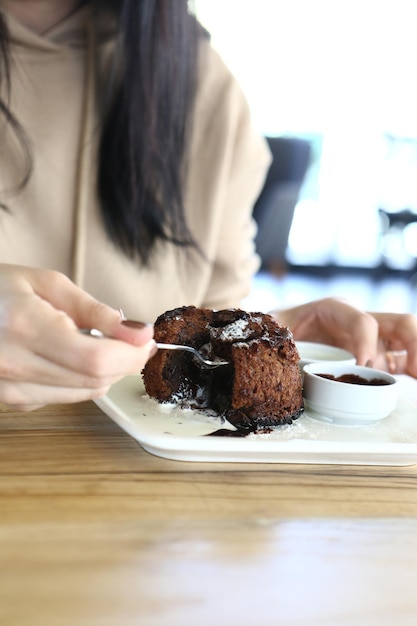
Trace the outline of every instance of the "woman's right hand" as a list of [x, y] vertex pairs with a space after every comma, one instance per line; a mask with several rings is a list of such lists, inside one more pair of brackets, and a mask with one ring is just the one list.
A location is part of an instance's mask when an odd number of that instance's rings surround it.
[[[98, 301], [81, 289], [77, 287], [64, 275], [55, 271], [0, 264], [0, 401], [18, 410], [29, 411], [51, 403], [69, 403], [93, 399], [105, 394], [113, 383], [130, 374], [139, 373], [155, 350], [152, 325], [132, 327], [121, 324], [120, 312]], [[105, 338], [99, 339], [80, 333], [79, 328], [98, 328], [104, 333]]]

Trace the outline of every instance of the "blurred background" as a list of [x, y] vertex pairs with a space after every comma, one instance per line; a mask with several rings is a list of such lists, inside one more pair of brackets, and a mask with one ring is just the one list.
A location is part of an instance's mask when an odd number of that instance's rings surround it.
[[251, 108], [254, 124], [270, 143], [275, 158], [255, 211], [259, 229], [257, 245], [264, 263], [255, 285], [255, 298], [265, 298], [265, 306], [292, 303], [327, 295], [343, 295], [359, 306], [389, 310], [416, 310], [417, 242], [417, 88], [415, 78], [415, 0], [268, 0], [193, 0], [197, 16], [211, 34], [212, 44], [220, 53], [242, 86]]

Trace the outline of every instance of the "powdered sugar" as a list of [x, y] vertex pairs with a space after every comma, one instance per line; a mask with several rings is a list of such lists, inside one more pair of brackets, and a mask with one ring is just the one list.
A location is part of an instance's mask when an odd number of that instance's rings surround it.
[[237, 320], [225, 326], [220, 334], [220, 339], [223, 341], [228, 341], [238, 339], [247, 339], [250, 335], [251, 331], [249, 327], [249, 323], [248, 320], [242, 319], [237, 319]]

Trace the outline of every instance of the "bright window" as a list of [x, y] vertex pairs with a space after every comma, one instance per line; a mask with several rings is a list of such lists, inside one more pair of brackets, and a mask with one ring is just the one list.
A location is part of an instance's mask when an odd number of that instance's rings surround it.
[[[301, 262], [322, 262], [335, 261], [341, 264], [371, 266], [378, 263], [380, 255], [378, 235], [381, 229], [378, 208], [382, 206], [395, 211], [408, 207], [417, 212], [417, 91], [415, 76], [415, 0], [195, 0], [197, 16], [211, 33], [213, 42], [243, 87], [252, 110], [254, 122], [261, 133], [274, 135], [291, 134], [318, 137], [322, 148], [318, 174], [297, 207], [290, 239], [289, 255]], [[387, 134], [395, 139], [394, 143], [387, 138]]]

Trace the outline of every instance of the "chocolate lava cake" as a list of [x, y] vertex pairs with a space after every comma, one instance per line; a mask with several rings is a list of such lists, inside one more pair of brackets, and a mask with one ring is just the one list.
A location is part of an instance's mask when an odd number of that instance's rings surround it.
[[235, 426], [252, 432], [291, 422], [302, 414], [303, 406], [301, 374], [298, 366], [299, 356], [291, 331], [275, 322], [270, 315], [262, 313], [249, 313], [240, 309], [214, 310], [187, 306], [168, 311], [157, 318], [154, 326], [155, 340], [159, 342], [189, 345], [205, 353], [208, 358], [227, 360], [231, 364], [210, 370], [199, 367], [190, 353], [179, 351], [160, 350], [146, 365], [142, 374], [147, 395], [163, 403], [177, 403], [196, 408], [211, 408]]

